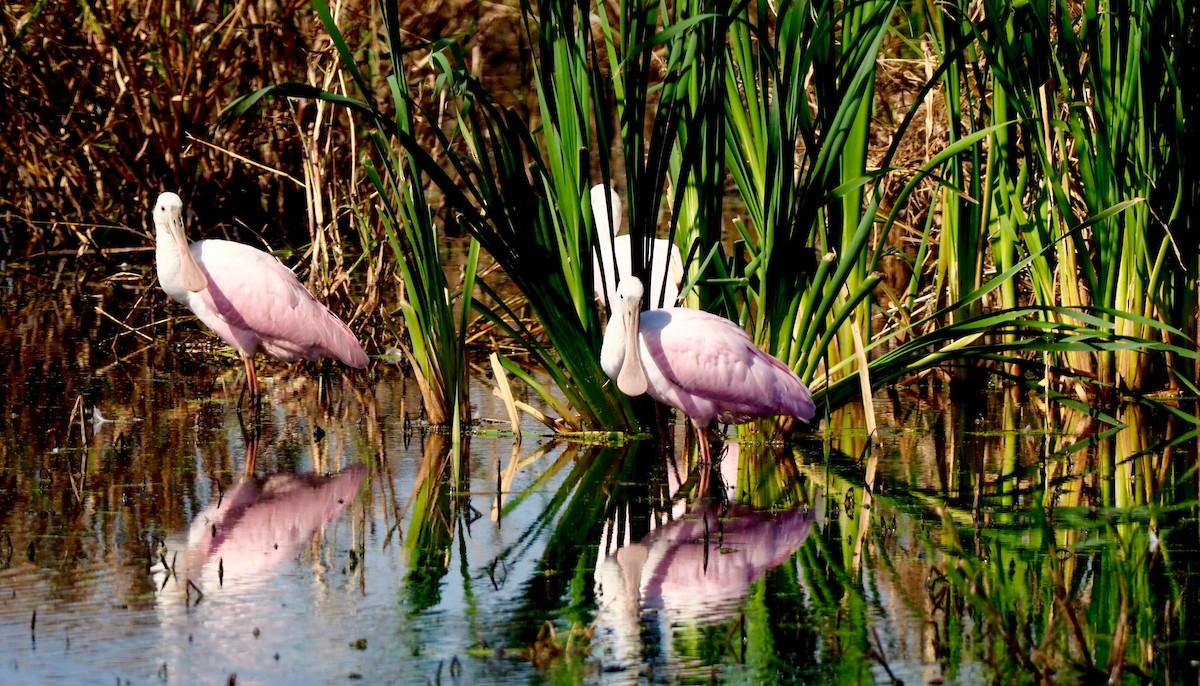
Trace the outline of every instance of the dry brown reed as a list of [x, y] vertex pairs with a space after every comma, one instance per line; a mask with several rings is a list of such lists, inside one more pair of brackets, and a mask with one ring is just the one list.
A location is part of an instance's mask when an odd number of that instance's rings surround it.
[[[205, 212], [232, 226], [234, 215], [254, 227], [260, 215], [277, 213], [300, 224], [323, 219], [303, 185], [324, 188], [354, 181], [353, 130], [330, 124], [331, 111], [315, 103], [274, 103], [260, 118], [222, 119], [221, 110], [231, 99], [271, 84], [295, 80], [341, 91], [333, 48], [307, 0], [245, 0], [229, 3], [192, 3], [151, 0], [43, 3], [30, 0], [5, 4], [0, 11], [0, 85], [10, 115], [9, 125], [0, 129], [0, 154], [13, 162], [0, 177], [0, 211], [25, 219], [142, 225], [150, 199], [167, 187], [204, 201]], [[514, 6], [457, 2], [400, 3], [407, 30], [414, 43], [452, 34], [479, 34], [471, 53], [477, 73], [494, 73], [502, 92], [513, 93], [522, 79], [514, 61], [519, 51], [519, 16]], [[349, 36], [361, 36], [364, 49], [380, 20], [375, 0], [346, 0], [330, 3]], [[54, 243], [67, 236], [36, 236]]]
[[[278, 213], [287, 220], [306, 207], [296, 201], [300, 191], [281, 174], [265, 174], [227, 151], [274, 169], [291, 170], [299, 167], [298, 125], [316, 114], [302, 104], [291, 113], [283, 105], [259, 120], [221, 121], [220, 110], [229, 100], [253, 87], [305, 77], [305, 66], [319, 54], [321, 34], [304, 1], [247, 0], [224, 5], [138, 0], [131, 2], [46, 3], [7, 3], [0, 13], [0, 84], [12, 118], [0, 133], [0, 155], [17, 162], [0, 179], [0, 210], [28, 219], [145, 226], [146, 208], [160, 190], [176, 189], [201, 207], [210, 227], [232, 227], [236, 215], [252, 227], [264, 224], [263, 215]], [[51, 247], [69, 238], [60, 232], [30, 231], [31, 249]]]
[[[378, 344], [389, 337], [377, 314], [388, 298], [379, 292], [397, 281], [372, 229], [362, 236], [355, 212], [371, 201], [362, 195], [358, 124], [346, 110], [315, 101], [272, 101], [253, 116], [228, 118], [221, 111], [233, 99], [272, 84], [297, 81], [351, 96], [333, 46], [307, 0], [243, 0], [227, 3], [195, 3], [161, 0], [97, 0], [79, 3], [44, 3], [28, 0], [0, 7], [0, 95], [10, 111], [9, 126], [0, 127], [0, 158], [12, 161], [0, 174], [0, 214], [8, 228], [0, 239], [0, 252], [22, 256], [147, 244], [148, 206], [161, 190], [178, 190], [190, 207], [192, 237], [225, 237], [280, 249], [298, 245], [303, 252], [282, 256], [335, 311], [356, 322]], [[511, 105], [520, 100], [519, 15], [514, 3], [430, 2], [400, 3], [409, 39], [416, 44], [449, 34], [470, 36], [472, 69]], [[336, 0], [329, 5], [363, 55], [378, 54], [380, 10], [376, 0]], [[421, 94], [432, 92], [433, 67], [419, 64], [407, 76]], [[389, 101], [383, 74], [375, 74], [375, 102]], [[357, 292], [351, 292], [353, 270], [364, 270]], [[422, 103], [436, 111], [438, 102]]]

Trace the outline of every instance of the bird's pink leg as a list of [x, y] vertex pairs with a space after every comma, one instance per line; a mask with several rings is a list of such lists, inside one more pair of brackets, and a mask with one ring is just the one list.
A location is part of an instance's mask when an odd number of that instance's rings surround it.
[[692, 420], [700, 450], [700, 464], [711, 464], [711, 451], [707, 431], [707, 426], [702, 426], [694, 420]]
[[700, 454], [698, 464], [700, 475], [698, 496], [701, 498], [707, 498], [709, 494], [709, 486], [711, 466], [712, 462], [711, 457], [711, 450], [706, 426], [702, 426], [693, 419], [692, 424], [695, 430], [696, 437], [699, 447]]
[[253, 359], [252, 357], [243, 357], [247, 378], [247, 384], [250, 396], [252, 400], [257, 400], [259, 396], [259, 392]]

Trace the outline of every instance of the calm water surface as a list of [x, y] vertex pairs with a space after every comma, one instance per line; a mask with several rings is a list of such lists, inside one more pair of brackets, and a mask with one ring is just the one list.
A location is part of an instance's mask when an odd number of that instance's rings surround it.
[[[867, 441], [862, 407], [840, 410], [788, 447], [731, 444], [707, 478], [711, 498], [698, 498], [702, 474], [685, 464], [682, 432], [671, 447], [603, 448], [555, 440], [533, 423], [521, 443], [495, 433], [505, 413], [482, 378], [472, 392], [481, 431], [457, 442], [422, 425], [418, 390], [399, 367], [377, 359], [366, 373], [337, 368], [260, 366], [268, 396], [258, 421], [238, 406], [241, 364], [211, 353], [209, 335], [152, 291], [148, 279], [52, 269], [0, 271], [4, 372], [0, 504], [0, 684], [213, 684], [267, 684], [569, 682], [889, 683], [1075, 682], [1115, 672], [1121, 680], [1195, 681], [1197, 553], [1195, 443], [1186, 424], [1139, 405], [1102, 417], [996, 391], [960, 402], [898, 394], [876, 398], [879, 440]], [[103, 312], [144, 330], [124, 334]], [[450, 464], [457, 454], [464, 458], [457, 488]]]

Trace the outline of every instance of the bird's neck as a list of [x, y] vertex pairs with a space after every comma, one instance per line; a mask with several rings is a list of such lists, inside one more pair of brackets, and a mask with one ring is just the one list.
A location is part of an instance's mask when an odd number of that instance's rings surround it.
[[169, 231], [161, 227], [156, 227], [156, 269], [161, 287], [170, 297], [181, 303], [186, 303], [187, 289], [183, 286], [180, 278], [181, 266], [180, 255], [174, 238]]
[[626, 334], [619, 310], [614, 309], [613, 313], [610, 317], [605, 329], [600, 358], [601, 368], [610, 379], [616, 380], [622, 366], [626, 352]]

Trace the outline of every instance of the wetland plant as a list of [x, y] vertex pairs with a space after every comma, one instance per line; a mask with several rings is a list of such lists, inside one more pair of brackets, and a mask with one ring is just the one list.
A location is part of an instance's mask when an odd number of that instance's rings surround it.
[[[1047, 146], [1028, 130], [1019, 147], [1011, 134], [1030, 126], [1029, 107], [1011, 113], [1011, 91], [1031, 82], [1000, 70], [1032, 61], [1048, 45], [1062, 63], [1087, 64], [1082, 55], [1121, 53], [1130, 60], [1154, 58], [1087, 38], [1071, 39], [1069, 54], [1049, 42], [1008, 45], [1001, 30], [947, 32], [952, 19], [896, 2], [859, 3], [793, 2], [774, 7], [699, 1], [663, 6], [632, 1], [600, 6], [576, 2], [521, 3], [539, 115], [533, 127], [502, 106], [467, 72], [461, 50], [448, 38], [427, 46], [456, 113], [436, 153], [450, 171], [422, 167], [464, 226], [522, 291], [542, 330], [536, 334], [486, 283], [475, 307], [519, 341], [567, 397], [565, 405], [539, 387], [572, 427], [632, 427], [631, 407], [596, 370], [599, 318], [591, 294], [590, 255], [598, 244], [586, 197], [594, 168], [606, 184], [619, 176], [607, 152], [619, 141], [635, 275], [644, 277], [660, 230], [688, 256], [686, 287], [690, 304], [725, 313], [748, 328], [757, 344], [789, 363], [830, 407], [892, 382], [949, 366], [951, 381], [982, 364], [1017, 372], [1019, 382], [1045, 384], [1050, 369], [1086, 383], [1091, 392], [1135, 388], [1131, 368], [1120, 376], [1092, 373], [1106, 360], [1144, 360], [1147, 352], [1177, 360], [1195, 358], [1180, 342], [1189, 324], [1157, 305], [1046, 294], [1117, 292], [1118, 274], [1138, 270], [1164, 287], [1167, 275], [1182, 270], [1181, 253], [1169, 250], [1171, 231], [1122, 230], [1120, 235], [1159, 236], [1143, 250], [1096, 252], [1117, 240], [1109, 234], [1151, 200], [1147, 185], [1072, 205], [1053, 180], [1093, 173], [1064, 155], [1068, 143]], [[909, 57], [917, 40], [933, 35], [940, 52], [909, 95], [879, 91], [881, 59]], [[923, 113], [926, 121], [940, 113], [943, 136], [923, 160], [900, 157]], [[1034, 15], [989, 6], [996, 24], [1061, 17], [1062, 8], [1042, 4]], [[724, 241], [726, 174], [745, 208], [745, 219], [735, 218], [733, 241]], [[1099, 141], [1107, 125], [1094, 113], [1068, 121], [1073, 135]], [[1020, 207], [1044, 207], [1053, 230], [1037, 234]], [[1158, 88], [1180, 102], [1180, 87], [1157, 67]], [[906, 278], [883, 278], [884, 262], [904, 263]], [[1082, 97], [1097, 91], [1063, 74]], [[1185, 19], [1159, 8], [1158, 20]], [[505, 368], [532, 382], [510, 359]], [[1038, 161], [1039, 167], [1021, 167], [1016, 158]], [[1174, 374], [1175, 383], [1188, 386], [1188, 374]], [[1085, 285], [1062, 286], [1081, 273]], [[981, 69], [979, 53], [995, 55]], [[918, 227], [904, 220], [924, 216]]]
[[[597, 181], [623, 188], [635, 273], [644, 279], [656, 236], [666, 235], [686, 257], [687, 302], [742, 323], [759, 346], [788, 363], [813, 389], [818, 405], [831, 408], [900, 379], [941, 377], [961, 385], [985, 367], [1029, 386], [1067, 388], [1079, 397], [1113, 397], [1167, 386], [1194, 393], [1196, 309], [1195, 173], [1183, 142], [1198, 109], [1189, 60], [1200, 19], [1182, 3], [1141, 0], [1104, 11], [1094, 2], [950, 3], [794, 1], [773, 5], [707, 0], [662, 4], [637, 0], [518, 2], [520, 59], [528, 60], [531, 94], [524, 112], [490, 91], [474, 56], [476, 34], [405, 31], [414, 11], [393, 0], [363, 4], [357, 13], [316, 0], [311, 4], [341, 70], [320, 76], [282, 69], [256, 74], [249, 87], [272, 81], [228, 110], [244, 114], [270, 95], [301, 99], [313, 126], [304, 148], [312, 281], [343, 290], [353, 269], [365, 269], [373, 282], [397, 273], [404, 295], [385, 326], [403, 345], [434, 423], [454, 424], [469, 416], [465, 394], [470, 331], [482, 322], [512, 339], [516, 350], [499, 357], [504, 369], [537, 391], [567, 429], [632, 429], [648, 419], [606, 381], [598, 365], [602, 316], [590, 292], [597, 239], [587, 191]], [[247, 55], [227, 52], [225, 25], [197, 21], [195, 34], [171, 30], [173, 16], [145, 43], [168, 84], [201, 60], [226, 78]], [[157, 107], [168, 102], [174, 126], [159, 131], [154, 107], [134, 118], [146, 132], [175, 132], [150, 141], [168, 162], [185, 142], [183, 118], [209, 116], [196, 98], [171, 99], [154, 88], [151, 73], [117, 62], [118, 75]], [[62, 17], [41, 4], [5, 13], [9, 80], [47, 72], [29, 39], [54, 30]], [[99, 4], [84, 11], [103, 45], [132, 30], [139, 6]], [[446, 276], [445, 232], [452, 225], [472, 237], [460, 276]], [[347, 258], [342, 229], [357, 228], [363, 259]], [[519, 295], [477, 269], [493, 259]], [[330, 126], [336, 112], [353, 128], [344, 148]], [[335, 175], [345, 203], [313, 193]], [[113, 172], [123, 178], [165, 178], [129, 164]], [[20, 130], [50, 130], [24, 107]], [[229, 94], [228, 81], [217, 79], [206, 98]], [[113, 114], [119, 104], [94, 102], [93, 115]], [[331, 161], [348, 150], [350, 171]], [[190, 94], [196, 85], [185, 79], [175, 90]], [[377, 294], [362, 301], [374, 310], [382, 301]]]

